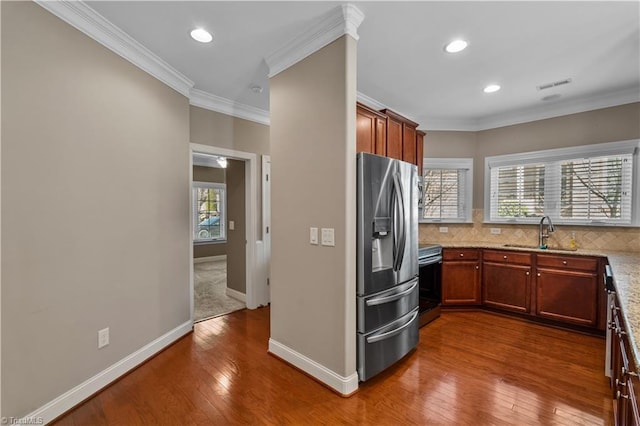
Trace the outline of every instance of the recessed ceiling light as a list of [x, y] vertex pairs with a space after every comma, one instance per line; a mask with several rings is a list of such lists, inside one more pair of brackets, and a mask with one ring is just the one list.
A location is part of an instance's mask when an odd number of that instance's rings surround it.
[[196, 28], [190, 32], [191, 37], [198, 42], [207, 43], [211, 42], [213, 40], [213, 36], [207, 31], [201, 28]]
[[263, 88], [261, 86], [257, 85], [253, 85], [251, 88], [252, 91], [259, 94], [263, 92]]
[[468, 45], [469, 44], [465, 41], [460, 39], [458, 39], [451, 42], [445, 46], [445, 51], [449, 53], [457, 53], [465, 49]]
[[502, 88], [499, 85], [495, 84], [491, 84], [487, 86], [482, 90], [486, 93], [491, 93], [496, 92]]

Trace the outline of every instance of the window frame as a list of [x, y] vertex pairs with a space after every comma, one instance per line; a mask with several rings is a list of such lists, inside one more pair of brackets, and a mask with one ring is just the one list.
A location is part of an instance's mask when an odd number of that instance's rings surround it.
[[[227, 213], [227, 193], [226, 184], [222, 183], [207, 182], [197, 181], [193, 181], [192, 186], [192, 194], [193, 200], [192, 207], [193, 227], [191, 231], [193, 238], [193, 243], [197, 245], [206, 244], [227, 243], [226, 217]], [[222, 207], [220, 210], [220, 221], [219, 219], [221, 237], [211, 238], [198, 238], [196, 230], [199, 224], [198, 215], [198, 207], [197, 190], [198, 188], [215, 189], [223, 190], [220, 202]]]
[[545, 164], [545, 183], [550, 182], [554, 179], [549, 179], [547, 173], [560, 173], [560, 161], [573, 160], [580, 158], [592, 158], [628, 154], [632, 154], [631, 199], [631, 215], [630, 222], [623, 223], [607, 220], [584, 220], [572, 218], [564, 219], [559, 216], [561, 196], [560, 190], [552, 191], [545, 187], [545, 193], [544, 214], [550, 216], [554, 224], [560, 224], [578, 226], [640, 227], [640, 161], [639, 157], [640, 145], [640, 139], [629, 140], [578, 146], [512, 154], [485, 157], [484, 182], [484, 223], [523, 224], [538, 224], [541, 217], [498, 219], [491, 219], [491, 170], [496, 167], [515, 166], [534, 163]]
[[420, 184], [421, 188], [419, 196], [424, 197], [422, 190], [422, 186], [424, 183], [424, 176], [427, 169], [453, 170], [465, 170], [465, 192], [461, 197], [465, 206], [464, 217], [458, 218], [423, 218], [424, 210], [423, 201], [419, 202], [420, 207], [419, 212], [419, 223], [439, 223], [443, 224], [448, 223], [473, 223], [473, 158], [437, 158], [425, 157], [423, 159], [422, 172]]

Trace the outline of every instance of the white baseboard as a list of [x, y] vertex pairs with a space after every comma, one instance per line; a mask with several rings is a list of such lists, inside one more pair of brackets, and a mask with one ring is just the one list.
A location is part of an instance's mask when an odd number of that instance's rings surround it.
[[356, 372], [347, 377], [342, 376], [322, 365], [271, 338], [269, 340], [269, 352], [288, 362], [298, 368], [335, 390], [342, 395], [350, 395], [358, 389], [358, 376]]
[[79, 385], [61, 395], [43, 406], [28, 414], [25, 418], [42, 418], [45, 425], [91, 396], [146, 360], [192, 330], [193, 325], [193, 321], [188, 321], [177, 327], [102, 371]]
[[245, 303], [246, 305], [246, 294], [233, 289], [227, 287], [226, 290], [226, 295], [230, 297]]
[[226, 260], [227, 256], [225, 255], [219, 255], [215, 256], [210, 256], [204, 257], [194, 258], [194, 264], [201, 263], [216, 261]]

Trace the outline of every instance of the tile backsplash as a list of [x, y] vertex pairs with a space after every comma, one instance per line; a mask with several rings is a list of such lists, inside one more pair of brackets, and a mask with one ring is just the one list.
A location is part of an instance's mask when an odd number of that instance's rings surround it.
[[[473, 223], [459, 224], [419, 224], [419, 243], [453, 243], [458, 242], [508, 244], [527, 244], [536, 245], [538, 241], [538, 225], [523, 225], [487, 224], [483, 223], [484, 213], [482, 209], [473, 209]], [[575, 232], [576, 245], [580, 249], [602, 249], [614, 251], [640, 252], [640, 228], [620, 227], [598, 227], [557, 225], [547, 242], [551, 246], [569, 248], [572, 232]], [[496, 235], [491, 233], [491, 228], [500, 228], [501, 233]], [[438, 230], [445, 225], [448, 229], [448, 233], [442, 233]]]

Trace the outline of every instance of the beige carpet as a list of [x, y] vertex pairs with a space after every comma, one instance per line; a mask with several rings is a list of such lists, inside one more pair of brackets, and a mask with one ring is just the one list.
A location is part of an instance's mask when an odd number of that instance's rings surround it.
[[198, 263], [194, 263], [194, 321], [198, 321], [225, 314], [241, 309], [245, 308], [245, 304], [238, 300], [227, 296], [225, 292], [226, 288], [226, 260]]

